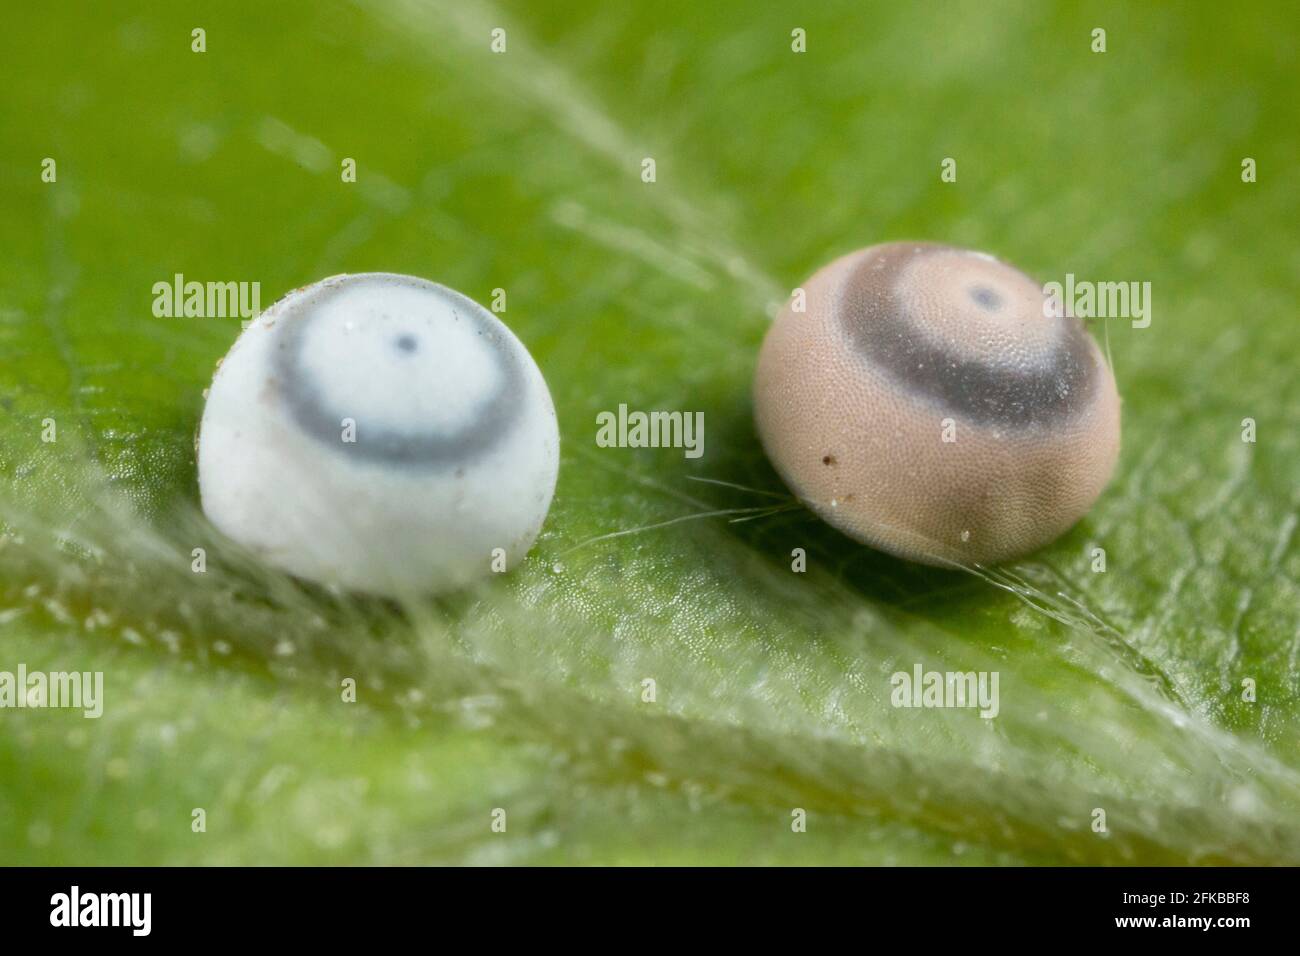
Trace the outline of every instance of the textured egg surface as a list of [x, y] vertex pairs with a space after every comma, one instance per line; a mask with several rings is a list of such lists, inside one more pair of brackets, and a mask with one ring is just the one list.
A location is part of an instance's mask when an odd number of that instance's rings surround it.
[[1112, 474], [1119, 450], [1119, 399], [1113, 375], [1096, 343], [1074, 317], [1045, 315], [1043, 288], [1020, 271], [986, 254], [936, 244], [889, 243], [852, 252], [821, 269], [804, 286], [806, 311], [796, 312], [793, 299], [774, 321], [760, 353], [754, 392], [757, 426], [766, 451], [782, 478], [809, 508], [851, 537], [910, 560], [940, 565], [994, 562], [1027, 553], [1055, 539], [1087, 513]]

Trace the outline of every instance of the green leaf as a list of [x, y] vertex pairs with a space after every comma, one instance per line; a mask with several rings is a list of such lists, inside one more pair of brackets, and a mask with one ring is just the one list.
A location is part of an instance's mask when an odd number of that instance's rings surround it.
[[[1075, 11], [1071, 5], [830, 5], [808, 12], [739, 4], [431, 4], [407, 3], [228, 5], [200, 12], [50, 6], [12, 11], [0, 42], [4, 268], [0, 280], [0, 669], [104, 671], [105, 713], [0, 709], [0, 860], [9, 863], [597, 862], [602, 863], [1300, 863], [1300, 457], [1293, 315], [1300, 284], [1293, 18], [1282, 4], [1258, 4], [1250, 17], [1209, 5]], [[263, 304], [326, 275], [370, 269], [427, 275], [486, 303], [496, 287], [509, 291], [505, 319], [536, 356], [555, 397], [563, 437], [560, 485], [544, 533], [523, 567], [474, 591], [411, 607], [322, 591], [269, 570], [217, 535], [198, 513], [193, 443], [203, 392], [239, 321], [154, 317], [151, 286], [172, 277], [261, 282]], [[1124, 399], [1124, 446], [1117, 476], [1090, 516], [1053, 546], [1012, 565], [968, 573], [919, 568], [852, 543], [794, 505], [762, 454], [751, 422], [750, 375], [769, 316], [794, 286], [839, 252], [902, 237], [939, 240], [995, 252], [1038, 276], [1151, 281], [1152, 325], [1100, 324]], [[595, 415], [620, 405], [704, 412], [705, 454], [595, 447]], [[999, 715], [892, 707], [890, 674], [914, 668], [1000, 673]], [[939, 181], [944, 157], [958, 160], [958, 182]], [[192, 548], [208, 550], [208, 572], [191, 572]], [[807, 30], [807, 53], [791, 52], [792, 28]], [[792, 549], [807, 550], [807, 573], [791, 573]], [[340, 181], [344, 157], [357, 160], [357, 183]], [[1241, 181], [1243, 158], [1257, 160], [1258, 183]], [[1107, 53], [1089, 49], [1097, 25], [1107, 28]], [[57, 183], [41, 182], [43, 158], [57, 160]], [[493, 28], [506, 29], [507, 52], [490, 51]], [[206, 29], [206, 53], [191, 52], [193, 28]]]

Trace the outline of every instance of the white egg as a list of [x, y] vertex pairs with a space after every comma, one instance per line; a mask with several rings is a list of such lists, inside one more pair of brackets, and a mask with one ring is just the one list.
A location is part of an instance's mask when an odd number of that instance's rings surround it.
[[333, 276], [288, 294], [248, 326], [217, 369], [204, 409], [197, 448], [202, 510], [220, 531], [276, 566], [303, 578], [389, 596], [453, 589], [497, 570], [514, 568], [533, 544], [547, 514], [557, 479], [559, 434], [551, 396], [534, 359], [511, 331], [483, 307], [450, 288], [415, 277], [386, 273]]

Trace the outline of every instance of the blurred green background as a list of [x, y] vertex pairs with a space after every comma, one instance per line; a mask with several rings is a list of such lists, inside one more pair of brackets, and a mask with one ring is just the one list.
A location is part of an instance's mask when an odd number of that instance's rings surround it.
[[[29, 4], [8, 9], [0, 39], [0, 524], [0, 670], [103, 670], [106, 713], [0, 709], [0, 863], [1300, 863], [1300, 448], [1295, 307], [1300, 288], [1296, 15], [1289, 3], [999, 3], [649, 4], [393, 3]], [[198, 515], [193, 436], [212, 369], [239, 332], [238, 319], [155, 319], [151, 286], [171, 278], [261, 282], [263, 304], [327, 274], [373, 269], [425, 275], [483, 301], [507, 289], [506, 321], [535, 354], [555, 397], [564, 445], [560, 483], [547, 527], [525, 566], [477, 591], [407, 608], [326, 593], [262, 569], [215, 536]], [[982, 576], [917, 568], [853, 544], [800, 510], [758, 511], [785, 493], [756, 442], [747, 390], [769, 313], [812, 270], [851, 248], [906, 237], [993, 251], [1038, 277], [1151, 281], [1152, 326], [1102, 325], [1125, 403], [1123, 455], [1114, 481], [1086, 521], [1044, 552]], [[1001, 715], [892, 709], [889, 674], [923, 667], [1000, 672]], [[704, 411], [707, 452], [597, 449], [594, 416], [619, 405]], [[191, 548], [209, 548], [208, 573], [191, 574]], [[807, 549], [808, 572], [791, 573], [791, 549]], [[1091, 548], [1106, 548], [1107, 572], [1090, 570]], [[355, 705], [339, 698], [343, 678], [359, 682]], [[944, 157], [957, 160], [957, 182], [939, 181]], [[357, 160], [357, 183], [340, 181], [344, 157]], [[641, 182], [642, 158], [656, 159], [657, 182]], [[43, 419], [56, 419], [58, 442], [41, 442]], [[1242, 182], [1243, 158], [1257, 161], [1258, 182]], [[57, 183], [41, 182], [44, 158], [57, 161]], [[505, 29], [506, 53], [490, 51], [492, 29]], [[1256, 420], [1258, 441], [1242, 442], [1242, 419]], [[792, 52], [792, 29], [806, 30], [807, 52]]]

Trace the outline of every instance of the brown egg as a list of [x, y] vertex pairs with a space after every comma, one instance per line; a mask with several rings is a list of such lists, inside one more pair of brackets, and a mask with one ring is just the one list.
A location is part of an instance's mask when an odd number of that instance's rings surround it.
[[1089, 510], [1114, 471], [1120, 443], [1120, 405], [1114, 377], [1096, 343], [1074, 317], [1050, 317], [1041, 286], [1016, 269], [986, 254], [937, 244], [889, 243], [855, 251], [822, 268], [803, 287], [806, 309], [797, 312], [797, 297], [783, 309], [766, 336], [758, 362], [754, 393], [758, 431], [772, 463], [796, 495], [824, 520], [853, 538], [907, 559], [935, 565], [991, 563], [1028, 553], [1060, 536]]

